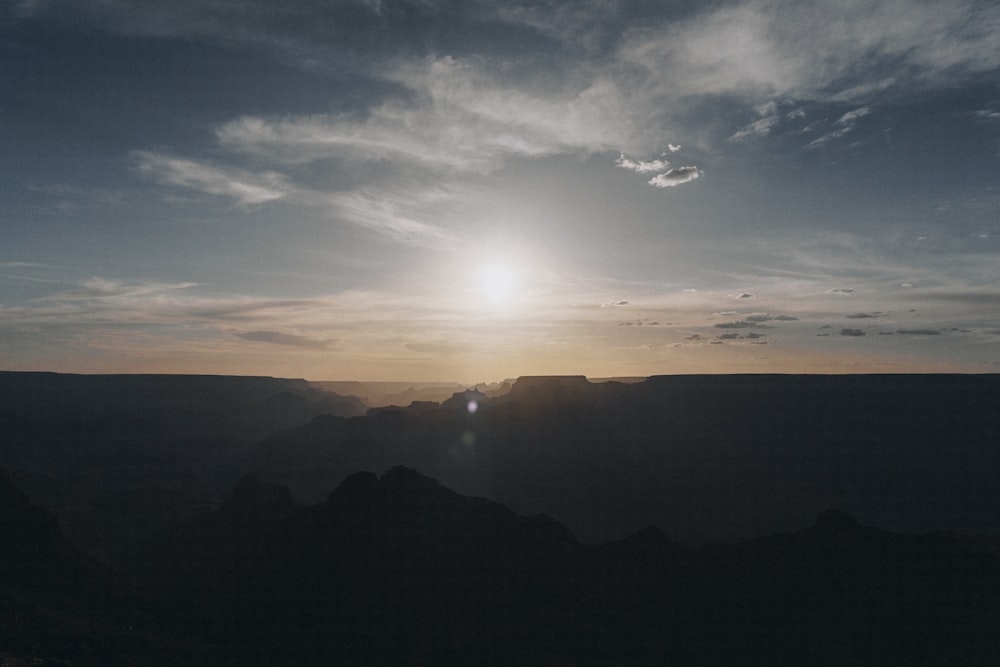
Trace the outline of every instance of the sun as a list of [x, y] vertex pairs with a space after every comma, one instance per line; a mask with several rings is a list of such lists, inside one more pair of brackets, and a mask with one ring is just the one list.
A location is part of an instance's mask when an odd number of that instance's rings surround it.
[[503, 263], [489, 263], [481, 265], [478, 269], [476, 278], [478, 291], [481, 298], [487, 303], [499, 306], [509, 304], [514, 301], [518, 290], [520, 281], [518, 271], [512, 265]]

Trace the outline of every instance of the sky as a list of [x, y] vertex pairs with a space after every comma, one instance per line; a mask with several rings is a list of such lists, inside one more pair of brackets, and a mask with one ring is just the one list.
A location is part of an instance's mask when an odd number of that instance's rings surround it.
[[209, 373], [334, 379], [488, 381], [533, 374], [583, 374], [594, 377], [687, 373], [999, 372], [1000, 355], [1000, 4], [976, 0], [494, 1], [484, 0], [171, 0], [6, 0], [0, 4], [0, 369], [96, 373]]

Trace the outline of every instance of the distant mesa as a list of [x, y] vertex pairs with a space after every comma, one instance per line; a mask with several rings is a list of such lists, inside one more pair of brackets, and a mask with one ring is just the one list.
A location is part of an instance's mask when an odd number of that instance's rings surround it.
[[541, 392], [558, 391], [585, 391], [593, 386], [585, 375], [567, 375], [565, 376], [524, 376], [518, 377], [511, 390], [510, 394], [512, 398]]
[[445, 409], [471, 412], [475, 412], [478, 407], [487, 403], [490, 399], [486, 394], [474, 388], [455, 393], [441, 405]]

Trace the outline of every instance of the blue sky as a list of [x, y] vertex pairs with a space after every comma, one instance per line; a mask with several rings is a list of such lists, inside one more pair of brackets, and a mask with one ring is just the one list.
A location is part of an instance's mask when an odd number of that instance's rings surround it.
[[1000, 355], [1000, 7], [977, 1], [717, 2], [412, 2], [52, 1], [6, 2], [0, 19], [0, 368], [81, 372], [204, 372], [346, 379], [479, 381], [539, 373], [581, 373], [593, 376], [736, 372], [996, 372]]

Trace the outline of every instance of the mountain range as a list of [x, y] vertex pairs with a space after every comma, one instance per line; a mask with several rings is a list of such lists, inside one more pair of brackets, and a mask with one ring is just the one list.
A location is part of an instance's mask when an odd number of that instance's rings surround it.
[[1000, 548], [1000, 375], [773, 376], [670, 376], [595, 383], [582, 377], [524, 377], [497, 387], [466, 388], [443, 400], [375, 407], [301, 380], [199, 376], [86, 376], [0, 372], [0, 525], [0, 664], [146, 665], [189, 664], [452, 664], [717, 665], [1000, 664]]
[[546, 516], [523, 517], [492, 501], [464, 496], [411, 469], [395, 466], [380, 477], [366, 471], [348, 476], [322, 503], [303, 507], [292, 500], [286, 488], [245, 476], [220, 508], [139, 543], [116, 573], [71, 553], [50, 513], [30, 503], [4, 479], [1, 484], [0, 539], [19, 548], [3, 550], [4, 585], [0, 589], [6, 665], [30, 658], [37, 664], [128, 664], [645, 665], [783, 665], [994, 664], [1000, 656], [1000, 558], [995, 545], [950, 534], [908, 535], [866, 527], [839, 510], [826, 509], [809, 527], [744, 542], [695, 548], [681, 546], [652, 526], [622, 540], [598, 545], [581, 544], [565, 526]]

